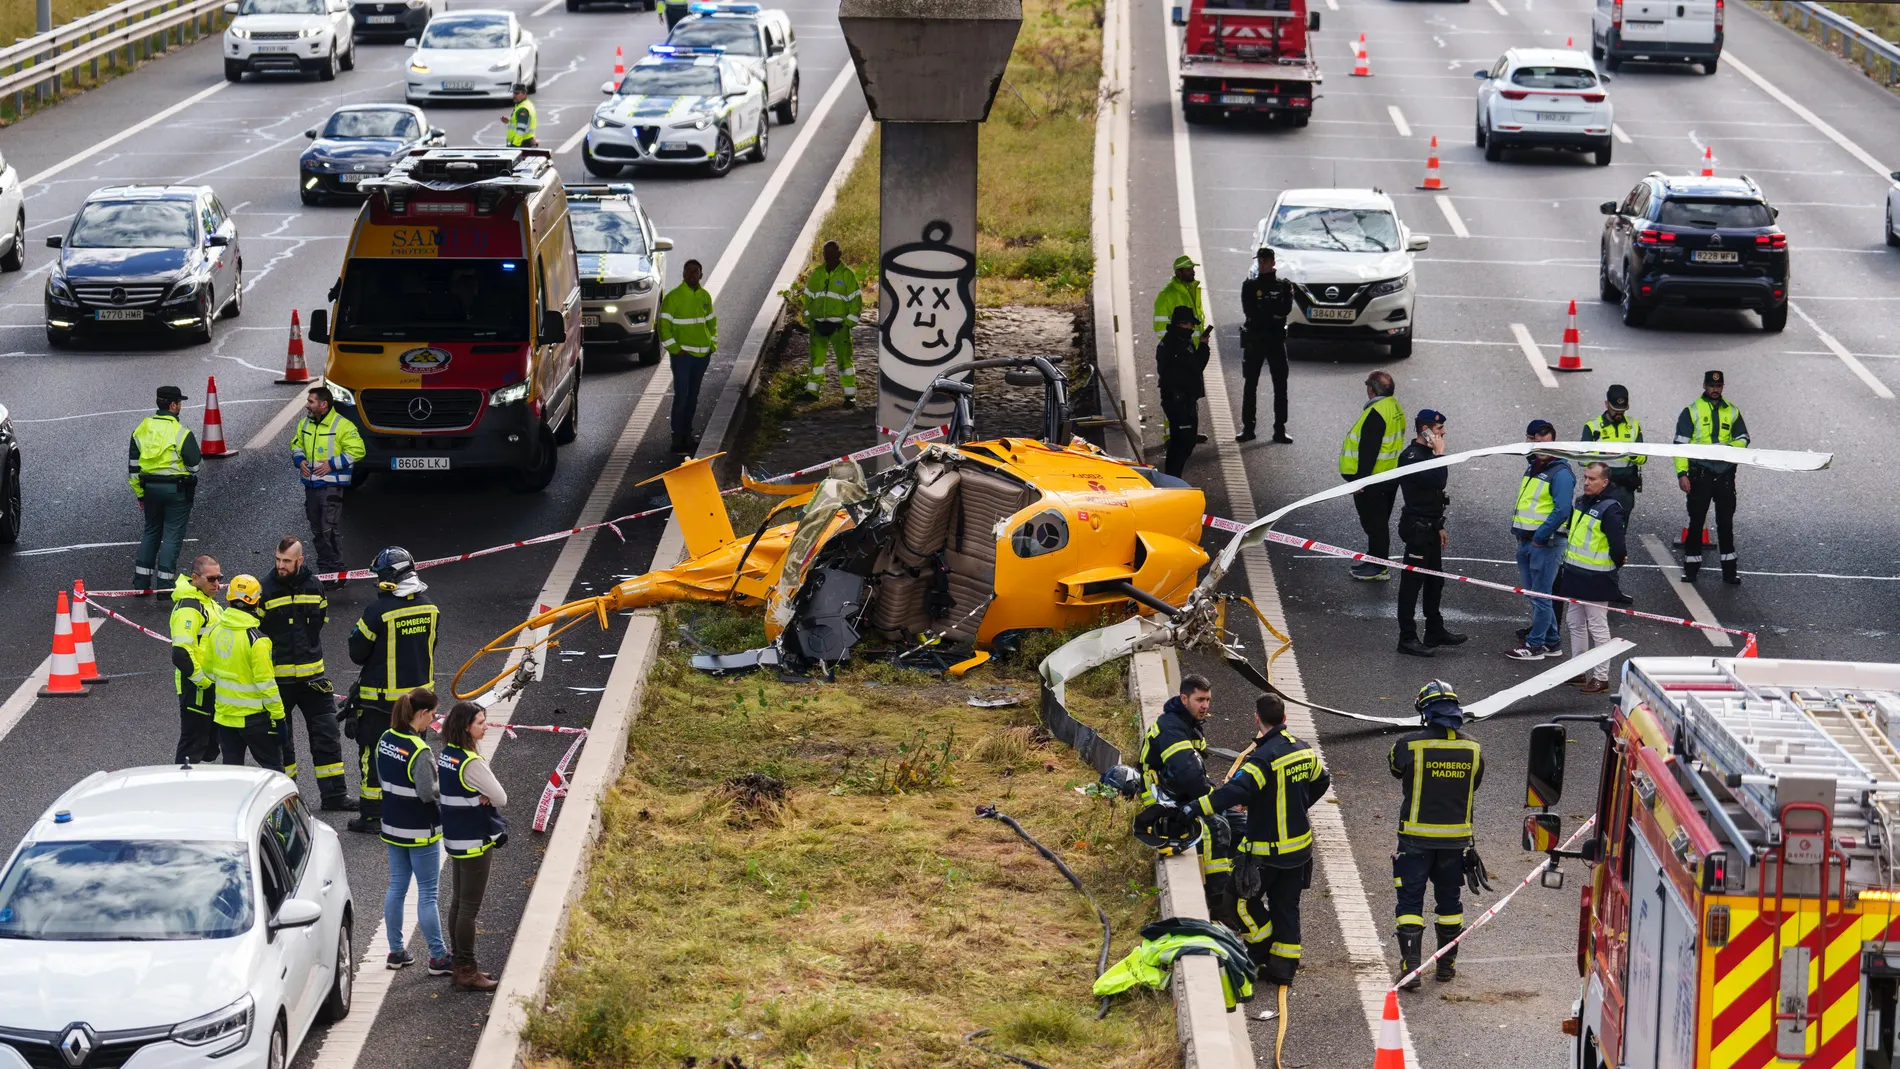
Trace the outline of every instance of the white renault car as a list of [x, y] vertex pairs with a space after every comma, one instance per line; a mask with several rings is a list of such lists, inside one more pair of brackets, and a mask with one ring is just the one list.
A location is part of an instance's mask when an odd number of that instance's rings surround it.
[[234, 17], [224, 33], [224, 71], [227, 81], [240, 82], [245, 73], [316, 73], [321, 80], [334, 80], [338, 71], [354, 69], [354, 21], [346, 0], [241, 0], [223, 5], [224, 12]]
[[1580, 51], [1545, 49], [1509, 49], [1490, 69], [1474, 72], [1479, 81], [1475, 139], [1488, 161], [1498, 162], [1509, 149], [1542, 147], [1593, 153], [1596, 166], [1608, 166], [1613, 156], [1613, 110], [1605, 85], [1610, 79], [1597, 73], [1592, 60]]
[[1430, 237], [1413, 234], [1399, 219], [1391, 198], [1379, 189], [1312, 189], [1285, 190], [1256, 228], [1254, 246], [1274, 248], [1277, 274], [1292, 284], [1295, 302], [1287, 323], [1290, 336], [1362, 339], [1388, 345], [1393, 358], [1408, 358], [1412, 352], [1415, 293], [1412, 252], [1427, 249]]
[[511, 101], [513, 87], [519, 83], [533, 93], [538, 83], [538, 45], [533, 35], [519, 24], [513, 12], [502, 10], [457, 10], [432, 19], [419, 39], [412, 38], [405, 42], [415, 48], [407, 67], [405, 97], [408, 103], [419, 106], [431, 100], [476, 99]]
[[341, 1019], [350, 1009], [353, 982], [352, 899], [337, 834], [309, 816], [292, 782], [276, 771], [218, 765], [141, 767], [93, 774], [71, 788], [28, 830], [0, 876], [0, 1066], [86, 1069], [107, 1066], [284, 1069], [317, 1022]]

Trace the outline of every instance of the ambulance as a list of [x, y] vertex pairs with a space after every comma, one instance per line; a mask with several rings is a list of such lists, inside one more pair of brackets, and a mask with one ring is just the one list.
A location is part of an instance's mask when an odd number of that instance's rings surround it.
[[[1581, 897], [1576, 957], [1582, 991], [1561, 1029], [1575, 1038], [1573, 1066], [1587, 1069], [1894, 1069], [1900, 1014], [1900, 883], [1895, 874], [1895, 826], [1900, 804], [1900, 665], [1742, 658], [1632, 658], [1609, 714], [1561, 716], [1532, 730], [1528, 776], [1525, 847], [1552, 855], [1544, 886], [1562, 887], [1562, 859], [1581, 859], [1590, 869]], [[1599, 728], [1606, 739], [1593, 822], [1576, 849], [1563, 849], [1559, 816], [1568, 728], [1582, 723]]]
[[539, 492], [554, 478], [558, 447], [576, 439], [581, 378], [581, 290], [563, 186], [547, 149], [495, 150], [424, 148], [398, 161], [387, 175], [360, 183], [367, 197], [351, 232], [341, 275], [329, 293], [333, 307], [312, 312], [310, 338], [330, 347], [325, 379], [339, 410], [359, 425], [369, 454], [357, 471], [444, 472], [472, 469], [500, 471], [516, 491]]

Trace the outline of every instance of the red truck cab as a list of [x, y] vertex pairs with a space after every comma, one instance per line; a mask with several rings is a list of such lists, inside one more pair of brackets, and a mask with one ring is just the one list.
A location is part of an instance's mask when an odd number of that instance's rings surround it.
[[1187, 7], [1174, 7], [1175, 23], [1185, 27], [1182, 44], [1180, 93], [1187, 122], [1208, 122], [1236, 114], [1258, 114], [1295, 126], [1306, 126], [1321, 77], [1312, 53], [1312, 34], [1320, 28], [1319, 12], [1308, 12], [1306, 0], [1189, 0]]

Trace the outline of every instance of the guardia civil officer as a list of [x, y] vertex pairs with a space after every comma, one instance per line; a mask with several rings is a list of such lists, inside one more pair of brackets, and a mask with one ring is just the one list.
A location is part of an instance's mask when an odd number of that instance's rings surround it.
[[506, 125], [506, 143], [508, 147], [534, 147], [538, 145], [537, 136], [538, 117], [534, 104], [528, 99], [529, 89], [525, 84], [515, 84], [512, 90], [513, 106], [510, 112], [501, 118]]
[[178, 418], [185, 395], [177, 386], [161, 386], [156, 393], [156, 412], [142, 420], [131, 434], [128, 458], [128, 481], [144, 515], [143, 535], [135, 557], [134, 587], [141, 590], [164, 589], [173, 586], [177, 560], [193, 505], [202, 454], [197, 438]]
[[389, 725], [394, 702], [412, 689], [433, 690], [433, 669], [439, 609], [425, 595], [427, 588], [416, 573], [414, 559], [406, 549], [391, 546], [381, 551], [371, 565], [381, 594], [366, 607], [350, 635], [347, 647], [351, 660], [362, 668], [353, 697], [355, 738], [360, 760], [359, 816], [348, 823], [349, 830], [373, 834], [379, 833], [383, 794], [376, 759], [378, 741]]
[[175, 750], [175, 764], [218, 761], [220, 755], [214, 713], [215, 694], [210, 675], [204, 670], [204, 642], [221, 614], [215, 599], [222, 584], [220, 564], [209, 555], [200, 555], [193, 561], [190, 572], [177, 578], [172, 597], [169, 625], [175, 681], [180, 706], [180, 734]]
[[[332, 684], [326, 673], [321, 644], [321, 631], [328, 621], [328, 604], [324, 586], [306, 565], [302, 543], [287, 535], [277, 545], [273, 570], [262, 582], [262, 632], [270, 639], [279, 695], [287, 711], [300, 710], [309, 736], [313, 771], [324, 811], [348, 811], [357, 805], [348, 795]], [[285, 774], [295, 781], [298, 769], [294, 727], [288, 715], [279, 723], [279, 744]]]
[[[1677, 458], [1675, 464], [1680, 488], [1687, 496], [1688, 527], [1691, 543], [1684, 546], [1683, 582], [1694, 582], [1704, 556], [1700, 538], [1710, 504], [1714, 503], [1723, 581], [1731, 585], [1740, 584], [1732, 527], [1736, 501], [1734, 463]], [[1748, 448], [1750, 444], [1746, 423], [1737, 407], [1723, 399], [1725, 380], [1721, 370], [1705, 371], [1703, 393], [1679, 414], [1674, 441], [1686, 444], [1712, 444]]]
[[[1425, 727], [1396, 741], [1389, 754], [1389, 772], [1403, 782], [1397, 852], [1392, 857], [1396, 889], [1396, 928], [1402, 964], [1401, 975], [1417, 969], [1422, 959], [1423, 903], [1428, 881], [1435, 894], [1435, 928], [1438, 946], [1443, 947], [1463, 932], [1462, 897], [1468, 867], [1481, 867], [1473, 850], [1472, 800], [1483, 777], [1479, 743], [1460, 734], [1465, 715], [1450, 684], [1434, 679], [1421, 686], [1414, 704]], [[1455, 978], [1455, 948], [1437, 961], [1435, 979], [1442, 982]], [[1404, 989], [1417, 990], [1420, 981], [1415, 977]]]

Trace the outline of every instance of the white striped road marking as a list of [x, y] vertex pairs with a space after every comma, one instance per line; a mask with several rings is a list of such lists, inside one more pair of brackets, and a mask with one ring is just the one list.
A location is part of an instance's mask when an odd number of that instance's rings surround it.
[[[1330, 895], [1370, 1038], [1381, 1035], [1383, 1010], [1393, 974], [1385, 954], [1384, 926], [1375, 920], [1339, 805], [1322, 804], [1308, 811], [1315, 835], [1314, 851]], [[1234, 415], [1223, 374], [1206, 376], [1207, 401], [1231, 518], [1245, 526], [1259, 518], [1246, 466], [1234, 437]], [[1203, 263], [1191, 146], [1185, 116], [1178, 99], [1170, 108], [1181, 252]], [[1264, 547], [1239, 557], [1259, 612], [1283, 633], [1290, 633], [1270, 560]], [[1278, 686], [1297, 702], [1307, 698], [1295, 649], [1287, 648], [1276, 662]], [[1301, 704], [1287, 710], [1288, 727], [1323, 757], [1312, 712]], [[1402, 1018], [1397, 1027], [1406, 1065], [1419, 1065], [1407, 1024]], [[1178, 49], [1164, 48], [1169, 85], [1178, 84], [1181, 69]], [[1207, 338], [1214, 365], [1219, 368], [1218, 339], [1211, 334]], [[1165, 4], [1161, 9], [1164, 40], [1173, 40]], [[1264, 626], [1257, 632], [1265, 649], [1274, 640]]]
[[1329, 10], [1334, 11], [1340, 10], [1337, 0], [1326, 0], [1326, 4]]
[[98, 142], [25, 179], [22, 185], [31, 186], [49, 179], [109, 148], [191, 107], [232, 84], [228, 81], [221, 81], [172, 105]]
[[1439, 194], [1434, 197], [1436, 203], [1446, 220], [1454, 235], [1460, 238], [1468, 238], [1470, 234], [1465, 224], [1448, 195]]
[[1633, 143], [1632, 138], [1625, 132], [1621, 126], [1613, 123], [1612, 126], [1612, 133], [1617, 140], [1625, 144], [1629, 144]]
[[[1652, 558], [1669, 581], [1669, 585], [1695, 621], [1715, 627], [1722, 626], [1693, 584], [1681, 582], [1682, 572], [1658, 536], [1646, 532], [1639, 537]], [[1733, 645], [1731, 638], [1727, 633], [1708, 629], [1698, 629], [1714, 646], [1727, 648]]]
[[0, 738], [4, 738], [34, 704], [39, 689], [47, 684], [51, 669], [52, 659], [50, 653], [0, 706]]
[[1797, 304], [1790, 300], [1789, 306], [1817, 335], [1825, 346], [1880, 398], [1891, 400], [1895, 397], [1894, 392], [1835, 338], [1825, 330]]
[[243, 448], [247, 451], [267, 448], [297, 414], [303, 410], [308, 391], [324, 383], [323, 376], [313, 376], [310, 382], [299, 389], [295, 396], [286, 401], [284, 405], [272, 418]]
[[1400, 136], [1409, 138], [1412, 134], [1411, 129], [1398, 105], [1388, 105], [1387, 110], [1392, 122]]
[[1725, 49], [1722, 57], [1726, 66], [1745, 77], [1808, 124], [1848, 152], [1883, 179], [1888, 179], [1892, 170], [1861, 147], [1768, 81], [1732, 52]]
[[1522, 352], [1544, 387], [1556, 388], [1558, 383], [1541, 352], [1540, 348], [1524, 324], [1512, 322], [1511, 329]]
[[590, 114], [588, 122], [583, 124], [580, 128], [563, 141], [556, 151], [557, 156], [564, 155], [574, 149], [585, 136], [591, 126], [592, 118]]
[[1509, 13], [1507, 9], [1497, 0], [1489, 0], [1489, 3], [1498, 14], [1508, 17]]
[[547, 0], [547, 2], [539, 6], [530, 13], [530, 17], [537, 17], [546, 13], [564, 1], [562, 0]]

